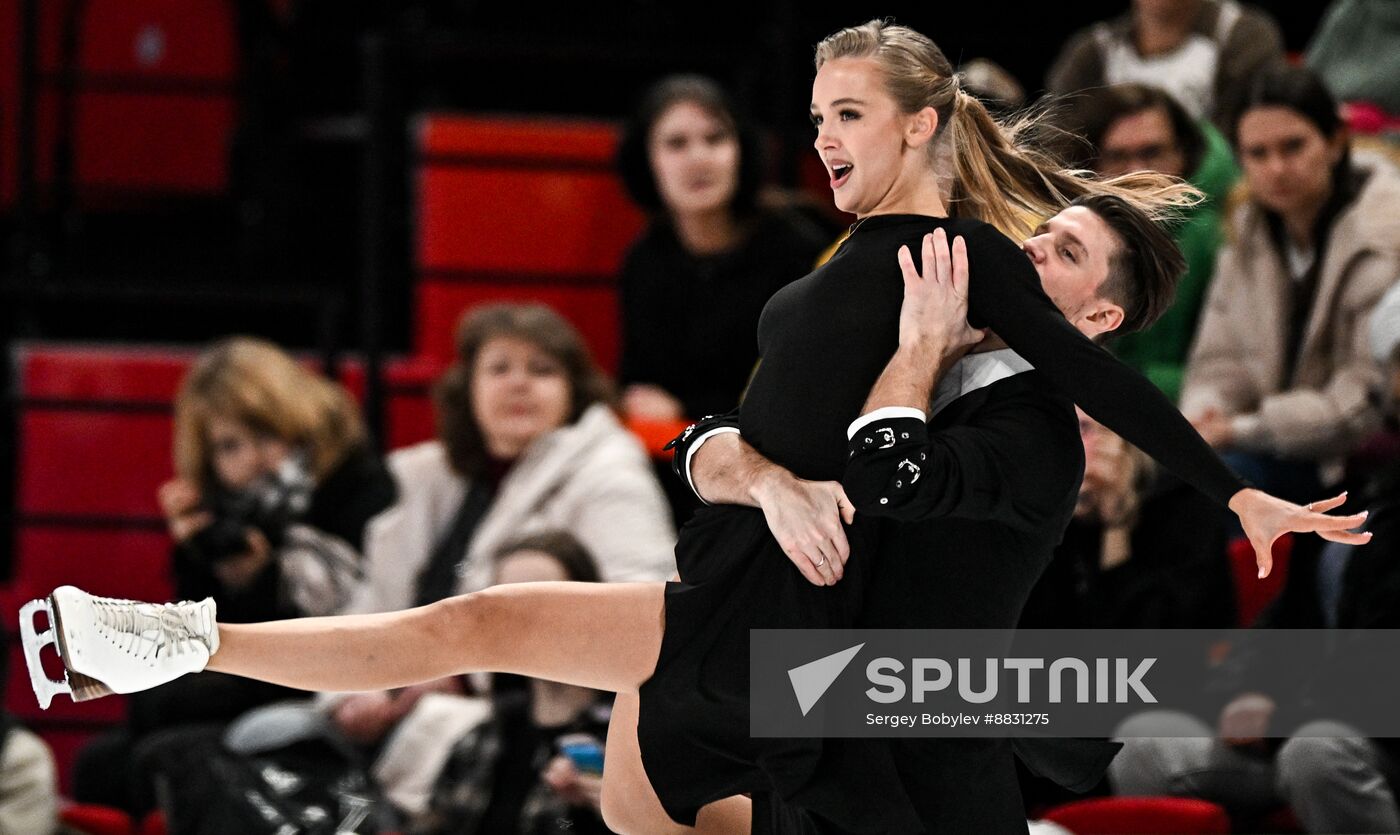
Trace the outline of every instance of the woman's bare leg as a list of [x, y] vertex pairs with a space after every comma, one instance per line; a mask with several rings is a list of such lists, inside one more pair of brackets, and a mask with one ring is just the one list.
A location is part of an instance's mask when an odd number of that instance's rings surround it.
[[288, 620], [257, 624], [220, 624], [220, 647], [207, 664], [210, 669], [306, 690], [341, 691], [388, 689], [462, 673], [480, 671], [506, 672], [614, 692], [633, 692], [653, 673], [660, 649], [664, 612], [664, 583], [593, 583], [541, 582], [498, 586], [402, 612]]
[[736, 796], [716, 801], [703, 807], [698, 814], [695, 831], [701, 835], [750, 835], [752, 828], [752, 800], [744, 796]]
[[745, 797], [733, 797], [705, 806], [699, 814], [694, 828], [676, 823], [667, 815], [650, 783], [643, 767], [637, 735], [640, 698], [634, 693], [620, 693], [615, 700], [607, 737], [602, 802], [604, 820], [609, 828], [624, 835], [677, 835], [682, 832], [717, 835], [748, 835], [751, 828], [751, 801]]
[[752, 808], [747, 797], [730, 798], [705, 806], [694, 829], [675, 823], [664, 812], [642, 766], [637, 738], [637, 688], [654, 672], [664, 626], [664, 583], [550, 583], [502, 585], [403, 612], [290, 620], [258, 624], [220, 624], [220, 647], [207, 668], [308, 690], [386, 689], [473, 671], [508, 672], [620, 693], [608, 734], [604, 794], [605, 816], [623, 818], [609, 826], [624, 832], [748, 835]]

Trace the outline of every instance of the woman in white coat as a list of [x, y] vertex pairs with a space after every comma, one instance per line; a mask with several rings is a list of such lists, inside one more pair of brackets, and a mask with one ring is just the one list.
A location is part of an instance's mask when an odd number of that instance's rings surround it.
[[[492, 583], [492, 556], [505, 542], [546, 529], [568, 532], [596, 556], [603, 581], [656, 581], [674, 575], [674, 532], [670, 512], [645, 451], [611, 411], [611, 386], [594, 364], [576, 330], [547, 306], [502, 304], [479, 308], [464, 318], [457, 337], [457, 360], [435, 387], [440, 438], [395, 451], [387, 460], [398, 487], [398, 502], [371, 521], [366, 538], [367, 572], [347, 611], [358, 613], [400, 610], [484, 588]], [[393, 692], [372, 692], [340, 697], [330, 706], [332, 722], [350, 739], [369, 745], [380, 743], [427, 693], [462, 693], [460, 679], [449, 678]], [[445, 732], [452, 718], [421, 716], [413, 721], [442, 722]], [[450, 746], [450, 733], [430, 734]], [[420, 749], [414, 759], [432, 761]]]

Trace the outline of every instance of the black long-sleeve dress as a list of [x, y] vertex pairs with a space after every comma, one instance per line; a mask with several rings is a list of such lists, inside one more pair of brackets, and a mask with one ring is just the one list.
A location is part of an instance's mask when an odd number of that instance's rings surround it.
[[655, 221], [629, 250], [618, 281], [622, 337], [619, 382], [624, 385], [638, 383], [658, 385], [679, 399], [690, 418], [735, 408], [758, 357], [753, 335], [762, 309], [775, 292], [808, 272], [831, 240], [805, 218], [791, 211], [763, 211], [747, 223], [743, 240], [731, 252], [699, 257], [687, 251], [668, 222]]
[[[993, 228], [978, 221], [909, 215], [867, 217], [826, 265], [778, 292], [764, 309], [759, 328], [760, 365], [738, 416], [743, 437], [760, 453], [804, 479], [840, 480], [848, 462], [846, 428], [858, 415], [873, 384], [896, 349], [903, 283], [895, 255], [901, 244], [917, 251], [923, 235], [939, 227], [966, 240], [973, 277], [969, 289], [969, 320], [975, 327], [990, 327], [1057, 388], [1099, 420], [1221, 504], [1243, 486], [1153, 385], [1075, 331], [1048, 299], [1026, 254]], [[767, 628], [840, 628], [853, 625], [865, 594], [878, 531], [867, 514], [848, 530], [852, 554], [842, 582], [830, 587], [813, 586], [792, 566], [773, 538], [759, 509], [717, 505], [702, 510], [681, 532], [676, 551], [681, 582], [667, 585], [665, 634], [655, 674], [642, 688], [638, 734], [647, 775], [670, 816], [690, 824], [701, 805], [741, 792], [774, 791], [786, 797], [801, 788], [821, 757], [821, 740], [754, 739], [749, 736], [748, 692], [749, 630]]]

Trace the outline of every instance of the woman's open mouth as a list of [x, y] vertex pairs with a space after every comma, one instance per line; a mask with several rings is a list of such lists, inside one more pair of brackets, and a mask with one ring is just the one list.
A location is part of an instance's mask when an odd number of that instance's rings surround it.
[[853, 170], [853, 165], [848, 163], [836, 163], [831, 166], [832, 177], [830, 182], [831, 188], [836, 189], [840, 187], [848, 180], [850, 175]]

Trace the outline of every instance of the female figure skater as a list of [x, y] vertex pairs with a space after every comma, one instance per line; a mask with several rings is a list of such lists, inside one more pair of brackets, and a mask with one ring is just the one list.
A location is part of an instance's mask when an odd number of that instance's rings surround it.
[[[549, 584], [494, 588], [397, 613], [216, 627], [208, 602], [162, 606], [101, 599], [65, 586], [51, 596], [55, 630], [76, 699], [141, 689], [203, 667], [319, 691], [388, 688], [471, 670], [503, 671], [640, 696], [658, 728], [670, 723], [690, 729], [686, 735], [641, 735], [640, 759], [628, 756], [627, 710], [614, 715], [605, 780], [605, 813], [664, 810], [669, 819], [719, 831], [746, 831], [749, 811], [739, 792], [797, 785], [811, 769], [812, 745], [748, 738], [747, 633], [751, 628], [840, 627], [849, 624], [861, 601], [860, 559], [851, 562], [840, 585], [814, 586], [788, 563], [759, 510], [715, 506], [683, 529], [676, 553], [683, 583]], [[1124, 186], [1075, 179], [1012, 143], [977, 101], [959, 91], [947, 61], [931, 42], [911, 30], [874, 22], [829, 37], [819, 49], [814, 98], [820, 150], [832, 171], [838, 206], [859, 214], [861, 227], [826, 265], [774, 296], [759, 327], [763, 361], [741, 412], [744, 437], [760, 452], [805, 479], [836, 480], [846, 468], [845, 433], [898, 339], [902, 281], [890, 243], [943, 227], [963, 237], [982, 278], [969, 286], [969, 319], [993, 330], [1091, 414], [1237, 512], [1267, 568], [1268, 544], [1285, 531], [1318, 531], [1337, 539], [1360, 518], [1328, 516], [1243, 488], [1153, 386], [1078, 334], [1040, 290], [1031, 260], [981, 219], [1016, 229], [1024, 211], [1046, 216], [1075, 195], [1108, 190], [1156, 211], [1180, 192], [1170, 186], [1139, 194]], [[939, 154], [950, 157], [958, 210], [979, 220], [948, 221], [940, 180]], [[703, 783], [675, 778], [692, 757], [715, 770]], [[867, 550], [873, 530], [858, 522], [849, 530], [856, 555]], [[31, 638], [29, 660], [37, 691], [51, 693]], [[608, 783], [630, 792], [610, 805]], [[956, 304], [957, 294], [948, 288], [936, 304]], [[660, 798], [645, 795], [649, 779]]]

